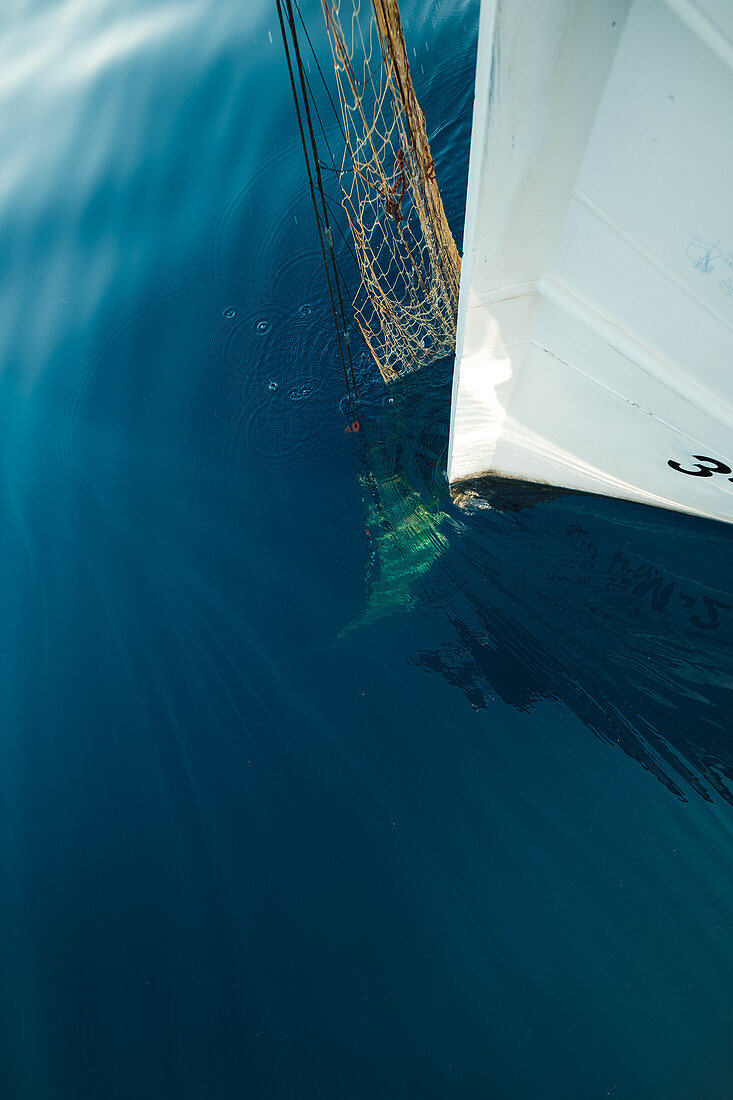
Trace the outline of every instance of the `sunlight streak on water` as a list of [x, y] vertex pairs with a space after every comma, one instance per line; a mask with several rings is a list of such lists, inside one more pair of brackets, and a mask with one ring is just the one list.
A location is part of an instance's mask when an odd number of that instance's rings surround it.
[[[628, 1096], [728, 1100], [733, 1045], [727, 1042], [731, 980], [731, 703], [733, 637], [727, 528], [583, 496], [451, 499], [445, 479], [451, 364], [444, 362], [385, 391], [363, 349], [357, 357], [359, 432], [352, 429], [272, 3], [34, 1], [4, 9], [0, 51], [0, 323], [4, 332], [0, 379], [0, 1089], [10, 1100], [154, 1097], [383, 1098]], [[415, 68], [451, 222], [460, 238], [470, 127], [477, 4], [404, 2], [406, 34], [436, 63]], [[321, 34], [319, 4], [300, 4], [314, 40]]]

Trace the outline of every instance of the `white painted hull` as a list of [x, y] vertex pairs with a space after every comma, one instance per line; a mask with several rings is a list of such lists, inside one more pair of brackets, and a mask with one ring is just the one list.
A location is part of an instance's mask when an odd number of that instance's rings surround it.
[[512, 0], [482, 0], [448, 469], [451, 483], [490, 473], [628, 499], [731, 522], [733, 515], [733, 4], [729, 0]]

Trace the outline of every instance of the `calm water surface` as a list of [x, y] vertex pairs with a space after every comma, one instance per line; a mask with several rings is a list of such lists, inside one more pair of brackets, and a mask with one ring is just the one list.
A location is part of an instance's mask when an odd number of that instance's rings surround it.
[[[386, 393], [364, 356], [359, 363], [362, 432], [346, 433], [338, 365], [274, 6], [269, 0], [9, 0], [0, 15], [0, 319], [2, 335], [0, 386], [0, 1093], [8, 1100], [303, 1098], [729, 1098], [733, 1081], [732, 788], [733, 600], [728, 529], [617, 502], [567, 496], [514, 510], [452, 504], [444, 482], [451, 362], [441, 363]], [[452, 226], [462, 228], [477, 24], [477, 0], [404, 0], [406, 32]], [[302, 4], [314, 39], [323, 45], [316, 0]]]

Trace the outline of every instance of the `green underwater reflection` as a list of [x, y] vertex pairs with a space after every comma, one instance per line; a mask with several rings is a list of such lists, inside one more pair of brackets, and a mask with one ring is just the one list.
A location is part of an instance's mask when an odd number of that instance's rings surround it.
[[442, 496], [437, 487], [410, 481], [399, 465], [401, 446], [404, 442], [405, 415], [397, 414], [374, 426], [367, 424], [363, 433], [361, 458], [362, 467], [359, 477], [364, 508], [365, 532], [370, 546], [366, 573], [367, 599], [364, 612], [348, 629], [354, 629], [407, 609], [412, 605], [419, 580], [430, 571], [435, 562], [449, 545]]

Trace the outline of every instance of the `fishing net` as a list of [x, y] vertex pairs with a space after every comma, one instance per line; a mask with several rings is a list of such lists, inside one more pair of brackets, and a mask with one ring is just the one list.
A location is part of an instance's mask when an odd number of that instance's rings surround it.
[[356, 320], [385, 381], [391, 381], [453, 351], [455, 345], [460, 259], [442, 204], [423, 115], [413, 89], [397, 0], [321, 0], [334, 62], [345, 145], [340, 174], [343, 208], [351, 228], [361, 279], [353, 305]]

